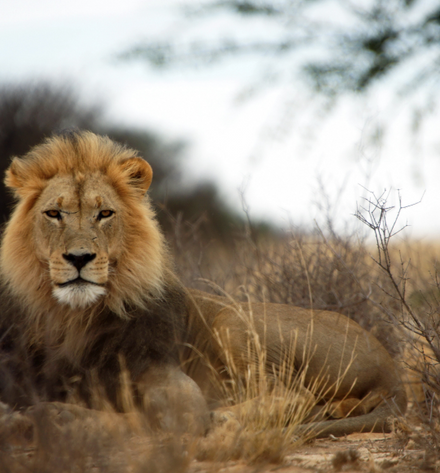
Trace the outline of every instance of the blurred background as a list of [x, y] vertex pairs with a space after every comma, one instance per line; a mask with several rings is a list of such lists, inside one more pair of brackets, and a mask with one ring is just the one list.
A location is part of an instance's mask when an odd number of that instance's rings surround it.
[[[435, 239], [440, 230], [440, 219], [436, 217], [440, 195], [439, 123], [440, 5], [436, 0], [124, 0], [78, 0], [74, 2], [45, 0], [2, 0], [0, 9], [0, 165], [2, 174], [12, 156], [20, 155], [57, 129], [76, 126], [103, 133], [140, 150], [153, 167], [155, 175], [152, 191], [163, 226], [182, 219], [203, 230], [209, 238], [227, 238], [250, 220], [260, 232], [275, 232], [292, 226], [306, 230], [331, 223], [341, 232], [358, 224], [353, 214], [370, 200], [387, 199], [387, 205], [406, 206], [402, 223], [408, 236]], [[2, 189], [1, 198], [2, 222], [6, 219], [11, 203]]]
[[[427, 469], [438, 469], [440, 446], [440, 219], [438, 215], [440, 204], [440, 1], [433, 0], [0, 0], [0, 175], [14, 156], [20, 156], [58, 129], [77, 127], [103, 134], [139, 150], [155, 171], [150, 193], [176, 262], [177, 272], [185, 284], [246, 301], [278, 302], [341, 312], [373, 332], [392, 355], [404, 363], [409, 397], [420, 401], [422, 429], [401, 435], [397, 450], [418, 469], [422, 458]], [[70, 430], [60, 438], [58, 427], [56, 442], [46, 440], [37, 458], [60, 461], [59, 449], [66, 458], [82, 461], [97, 441], [72, 443]], [[7, 192], [0, 186], [0, 225], [6, 221], [13, 204]], [[108, 456], [100, 451], [96, 466]], [[425, 445], [423, 454], [413, 446]]]

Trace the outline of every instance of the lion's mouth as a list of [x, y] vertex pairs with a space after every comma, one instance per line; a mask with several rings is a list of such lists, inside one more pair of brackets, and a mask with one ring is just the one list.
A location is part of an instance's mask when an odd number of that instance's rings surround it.
[[72, 280], [56, 285], [53, 289], [53, 295], [60, 303], [69, 305], [72, 309], [79, 308], [85, 308], [95, 303], [100, 298], [108, 294], [104, 284], [99, 284], [79, 277]]
[[92, 281], [86, 280], [80, 277], [76, 277], [78, 278], [62, 283], [56, 285], [60, 288], [62, 288], [70, 286], [77, 286], [91, 284], [98, 286], [105, 286], [102, 284], [100, 284]]

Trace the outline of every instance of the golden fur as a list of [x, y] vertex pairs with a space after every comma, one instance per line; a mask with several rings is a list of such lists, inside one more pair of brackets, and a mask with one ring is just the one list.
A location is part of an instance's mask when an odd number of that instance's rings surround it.
[[[20, 199], [5, 230], [1, 253], [1, 265], [2, 277], [13, 296], [27, 312], [29, 328], [36, 338], [45, 334], [48, 326], [58, 337], [63, 330], [75, 345], [80, 335], [76, 331], [87, 325], [93, 315], [105, 306], [123, 318], [128, 316], [125, 302], [143, 307], [161, 296], [167, 275], [167, 252], [147, 196], [143, 197], [151, 182], [152, 174], [150, 166], [133, 151], [117, 145], [107, 138], [99, 137], [91, 133], [85, 133], [74, 142], [67, 138], [54, 138], [35, 148], [23, 159], [16, 157], [7, 172], [5, 182]], [[62, 257], [63, 252], [77, 250], [81, 246], [86, 251], [96, 252], [99, 256], [88, 265], [90, 279], [105, 286], [105, 295], [97, 304], [81, 306], [62, 304], [53, 296], [56, 284], [66, 282], [75, 270], [69, 262]], [[104, 241], [106, 220], [96, 229], [78, 229], [81, 223], [77, 218], [79, 210], [74, 194], [76, 188], [82, 188], [89, 202], [88, 212], [92, 215], [109, 206], [116, 212], [112, 224], [112, 234]], [[51, 233], [58, 224], [56, 220], [47, 217], [44, 212], [53, 209], [60, 209], [70, 219], [73, 233], [68, 243], [65, 236], [57, 242], [52, 241]], [[76, 329], [69, 333], [72, 323]]]
[[[87, 131], [57, 136], [34, 148], [23, 158], [14, 158], [4, 180], [19, 199], [5, 230], [1, 250], [1, 276], [13, 308], [3, 314], [2, 328], [14, 321], [15, 338], [24, 339], [31, 355], [37, 352], [38, 368], [45, 376], [45, 384], [56, 388], [44, 390], [48, 401], [66, 400], [65, 379], [81, 378], [77, 389], [87, 397], [88, 372], [96, 371], [114, 404], [118, 405], [115, 367], [123, 359], [145, 410], [167, 412], [170, 403], [177, 402], [206, 426], [207, 408], [198, 385], [210, 403], [215, 397], [207, 381], [212, 367], [224, 375], [227, 362], [226, 345], [238, 370], [245, 376], [249, 363], [249, 327], [245, 321], [252, 319], [257, 336], [266, 346], [268, 370], [278, 369], [285, 361], [297, 372], [304, 371], [305, 387], [317, 386], [322, 403], [333, 403], [333, 408], [319, 411], [325, 421], [313, 425], [318, 431], [340, 435], [356, 431], [388, 429], [387, 416], [402, 413], [406, 410], [406, 395], [394, 362], [376, 339], [343, 315], [327, 312], [316, 312], [275, 304], [236, 305], [226, 299], [183, 288], [170, 268], [166, 245], [154, 216], [147, 193], [152, 177], [151, 167], [136, 152]], [[208, 370], [189, 362], [196, 351], [203, 354]], [[195, 348], [194, 353], [182, 352], [182, 346]], [[162, 426], [166, 414], [155, 417]], [[333, 419], [347, 415], [358, 416], [337, 421]], [[168, 386], [176, 393], [173, 401], [169, 395]]]

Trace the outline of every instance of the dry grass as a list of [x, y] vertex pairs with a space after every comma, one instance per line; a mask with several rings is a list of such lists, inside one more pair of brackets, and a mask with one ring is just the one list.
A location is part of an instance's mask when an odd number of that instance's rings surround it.
[[[261, 239], [249, 237], [249, 233], [237, 238], [231, 247], [198, 239], [193, 228], [182, 223], [175, 226], [175, 234], [172, 243], [181, 277], [187, 285], [200, 287], [215, 293], [230, 294], [233, 299], [248, 303], [250, 316], [246, 320], [250, 337], [248, 352], [249, 358], [254, 360], [244, 378], [239, 376], [233, 358], [229, 355], [228, 340], [219, 336], [227, 360], [228, 382], [217, 380], [230, 406], [241, 405], [231, 415], [226, 407], [218, 417], [216, 429], [202, 439], [179, 434], [152, 435], [140, 414], [134, 413], [128, 401], [127, 408], [135, 422], [122, 427], [111, 412], [99, 422], [93, 421], [70, 422], [60, 426], [58, 422], [44, 416], [34, 417], [35, 434], [31, 442], [23, 434], [14, 445], [12, 429], [0, 432], [0, 470], [7, 472], [93, 471], [98, 472], [186, 472], [192, 460], [208, 461], [218, 465], [226, 461], [239, 459], [249, 464], [282, 463], [287, 455], [305, 440], [294, 435], [295, 427], [300, 424], [315, 401], [315, 397], [303, 387], [302, 378], [297, 378], [289, 366], [284, 366], [276, 373], [268, 373], [265, 350], [253, 327], [252, 301], [279, 302], [317, 309], [337, 310], [354, 319], [368, 330], [372, 330], [395, 357], [403, 352], [402, 327], [407, 331], [408, 311], [400, 298], [394, 292], [395, 288], [389, 274], [371, 260], [370, 254], [376, 250], [353, 236], [338, 236], [331, 232], [307, 234], [300, 231]], [[437, 279], [439, 246], [411, 242], [387, 247], [395, 268], [406, 271], [400, 282], [405, 281], [404, 297], [413, 313], [426, 329], [416, 334], [432, 349], [418, 357], [420, 375], [425, 383], [424, 416], [425, 425], [429, 426], [432, 449], [437, 450], [440, 440], [437, 435], [439, 382], [437, 353], [438, 327], [434, 322], [439, 310], [440, 291]], [[6, 425], [13, 414], [5, 413], [2, 424]], [[434, 338], [429, 342], [425, 339], [429, 332]], [[408, 266], [400, 262], [408, 259], [412, 262]], [[408, 280], [410, 269], [414, 276]]]
[[291, 450], [305, 441], [305, 437], [299, 438], [295, 433], [297, 426], [302, 423], [316, 402], [315, 396], [305, 388], [303, 380], [306, 369], [299, 375], [286, 361], [276, 371], [268, 372], [267, 352], [254, 324], [251, 301], [246, 312], [241, 306], [235, 305], [236, 316], [244, 322], [248, 336], [247, 353], [243, 356], [250, 361], [244, 376], [234, 360], [228, 333], [212, 333], [213, 337], [221, 348], [225, 358], [225, 372], [215, 380], [226, 404], [217, 415], [225, 418], [225, 422], [211, 432], [208, 436], [197, 443], [196, 458], [215, 462], [241, 459], [251, 464], [258, 463], [282, 463], [285, 457]]
[[397, 246], [396, 241], [404, 228], [400, 223], [401, 214], [406, 210], [398, 193], [398, 205], [394, 207], [388, 205], [385, 196], [376, 197], [372, 192], [363, 209], [356, 215], [372, 232], [376, 241], [375, 263], [388, 280], [388, 286], [384, 293], [389, 299], [395, 301], [398, 310], [388, 314], [390, 318], [399, 327], [406, 344], [406, 354], [410, 369], [417, 375], [422, 389], [415, 405], [418, 420], [421, 424], [421, 430], [413, 430], [405, 440], [424, 445], [425, 457], [440, 459], [440, 311], [439, 246], [435, 243], [401, 241]]
[[235, 239], [229, 247], [219, 244], [198, 240], [193, 228], [182, 223], [172, 240], [177, 260], [177, 268], [185, 285], [220, 294], [226, 293], [241, 301], [283, 303], [311, 309], [336, 311], [347, 316], [375, 335], [394, 357], [402, 350], [395, 332], [394, 319], [388, 315], [400, 310], [400, 303], [387, 295], [393, 289], [390, 281], [370, 258], [376, 249], [355, 235], [338, 235], [333, 232], [325, 233], [319, 230], [309, 233], [294, 229], [284, 234], [260, 238], [250, 236], [252, 232], [247, 232]]

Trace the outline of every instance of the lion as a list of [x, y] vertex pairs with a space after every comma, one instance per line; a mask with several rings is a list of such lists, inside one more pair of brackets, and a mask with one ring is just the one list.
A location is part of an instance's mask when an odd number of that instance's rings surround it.
[[[159, 227], [147, 192], [152, 181], [152, 168], [134, 150], [87, 131], [70, 131], [49, 138], [22, 157], [15, 157], [6, 173], [5, 184], [14, 192], [17, 202], [3, 234], [0, 258], [3, 298], [1, 351], [11, 355], [8, 362], [17, 379], [7, 383], [8, 373], [0, 384], [0, 400], [15, 408], [25, 408], [42, 401], [50, 403], [76, 403], [89, 409], [96, 408], [96, 385], [116, 410], [124, 412], [127, 400], [121, 392], [121, 373], [127, 375], [134, 404], [143, 411], [151, 424], [165, 430], [175, 424], [203, 435], [209, 430], [215, 409], [226, 407], [210, 376], [213, 369], [221, 378], [228, 377], [227, 364], [231, 359], [244, 378], [253, 358], [249, 350], [249, 322], [251, 318], [255, 334], [265, 345], [267, 372], [272, 374], [287, 364], [296, 375], [302, 374], [305, 388], [319, 393], [318, 403], [301, 429], [310, 428], [316, 436], [341, 435], [364, 431], [388, 431], [391, 417], [405, 414], [407, 400], [397, 367], [391, 357], [375, 337], [341, 314], [325, 311], [314, 311], [281, 304], [246, 304], [184, 287], [175, 274], [167, 245]], [[197, 360], [195, 354], [201, 354], [204, 361]]]

